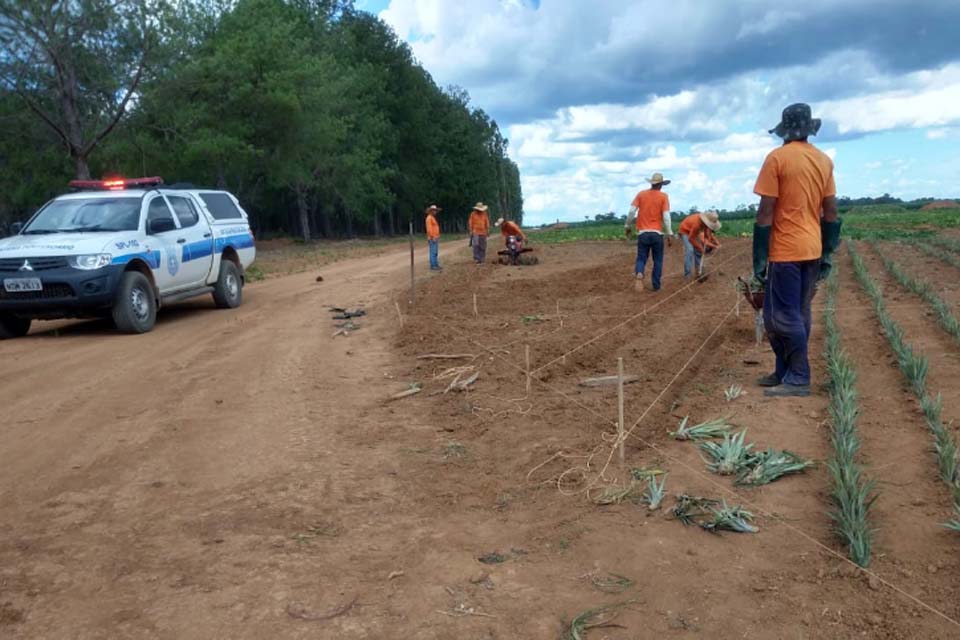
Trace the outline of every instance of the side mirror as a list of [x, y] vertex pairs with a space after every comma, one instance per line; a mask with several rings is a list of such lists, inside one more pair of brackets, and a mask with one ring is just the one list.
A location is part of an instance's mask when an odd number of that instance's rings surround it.
[[21, 231], [24, 225], [22, 222], [15, 222], [10, 224], [9, 229], [10, 235], [18, 235]]
[[149, 221], [147, 232], [152, 235], [172, 231], [176, 229], [176, 228], [173, 218], [156, 218]]

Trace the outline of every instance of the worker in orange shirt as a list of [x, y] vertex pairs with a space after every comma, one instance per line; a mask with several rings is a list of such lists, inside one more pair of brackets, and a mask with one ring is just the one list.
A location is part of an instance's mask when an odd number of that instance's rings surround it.
[[431, 204], [426, 211], [425, 228], [428, 242], [430, 269], [434, 271], [441, 270], [438, 258], [438, 253], [440, 233], [440, 227], [436, 217], [437, 213], [441, 210], [437, 205]]
[[494, 224], [494, 226], [500, 228], [502, 236], [512, 264], [517, 265], [519, 256], [523, 251], [523, 247], [526, 242], [526, 236], [520, 227], [515, 223], [500, 217]]
[[808, 342], [811, 330], [811, 304], [818, 281], [830, 273], [832, 253], [839, 247], [841, 223], [838, 217], [832, 159], [809, 143], [807, 138], [819, 131], [821, 120], [812, 118], [810, 106], [794, 103], [783, 110], [781, 122], [771, 131], [785, 142], [766, 157], [753, 190], [761, 198], [753, 236], [753, 267], [755, 280], [765, 285], [763, 316], [768, 338], [776, 357], [775, 372], [758, 380], [768, 396], [808, 396], [810, 392], [810, 369], [808, 359]]
[[684, 277], [689, 278], [694, 267], [699, 272], [702, 256], [721, 247], [714, 233], [722, 226], [719, 220], [719, 214], [715, 211], [708, 211], [703, 213], [694, 213], [685, 217], [678, 228], [678, 233], [683, 243], [685, 252], [684, 263]]
[[468, 221], [468, 227], [471, 238], [471, 245], [473, 252], [473, 258], [476, 264], [481, 264], [485, 261], [487, 238], [489, 231], [489, 220], [487, 212], [488, 207], [481, 202], [475, 204]]
[[636, 218], [637, 246], [637, 257], [635, 267], [635, 274], [639, 284], [643, 281], [647, 258], [652, 252], [653, 262], [652, 287], [654, 291], [660, 290], [664, 248], [664, 232], [666, 232], [668, 242], [672, 246], [673, 233], [671, 224], [669, 198], [661, 189], [670, 184], [671, 180], [665, 180], [661, 173], [654, 173], [652, 177], [646, 180], [651, 184], [650, 188], [639, 192], [632, 202], [625, 227], [625, 234], [629, 237], [632, 221]]

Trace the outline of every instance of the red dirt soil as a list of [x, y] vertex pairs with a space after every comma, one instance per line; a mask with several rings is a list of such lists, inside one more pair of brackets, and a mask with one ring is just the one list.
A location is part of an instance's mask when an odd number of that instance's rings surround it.
[[[118, 337], [104, 323], [80, 323], [0, 345], [0, 404], [6, 408], [0, 471], [0, 637], [144, 638], [560, 638], [575, 616], [587, 609], [630, 600], [609, 628], [587, 631], [588, 638], [954, 638], [958, 628], [844, 562], [829, 519], [827, 392], [818, 386], [811, 399], [765, 399], [752, 380], [773, 365], [768, 348], [753, 346], [752, 312], [744, 303], [736, 317], [734, 277], [749, 270], [749, 243], [731, 240], [709, 264], [706, 283], [683, 283], [680, 247], [669, 250], [662, 292], [634, 290], [631, 244], [608, 242], [539, 247], [536, 267], [473, 266], [460, 241], [442, 247], [443, 274], [420, 273], [416, 306], [408, 305], [403, 252], [325, 266], [321, 284], [312, 272], [251, 285], [240, 310], [218, 313], [204, 300], [167, 311], [151, 335]], [[884, 579], [956, 619], [960, 614], [956, 577], [960, 539], [938, 526], [949, 517], [949, 499], [938, 483], [928, 435], [844, 257], [840, 323], [861, 372], [865, 464], [870, 475], [884, 482], [874, 516], [878, 532], [873, 569]], [[760, 447], [786, 448], [819, 461], [817, 468], [758, 489], [735, 489], [731, 480], [708, 474], [694, 444], [674, 442], [666, 434], [688, 413], [694, 421], [727, 414]], [[667, 517], [675, 493], [722, 496], [755, 512], [760, 533], [712, 535]], [[639, 465], [668, 470], [666, 507], [657, 513], [632, 503], [598, 507], [589, 498]], [[617, 413], [615, 389], [579, 387], [581, 378], [615, 373], [618, 356], [640, 381], [626, 386], [626, 425], [636, 425], [621, 466], [608, 443]], [[349, 337], [334, 337], [326, 305], [362, 305], [371, 313]], [[443, 369], [467, 364], [481, 368], [469, 392], [442, 394], [449, 380], [434, 379]], [[635, 584], [621, 594], [602, 593], [590, 579], [608, 572], [628, 576]], [[824, 381], [819, 297], [812, 351], [817, 386]], [[960, 373], [933, 361], [931, 375], [943, 388], [958, 388]], [[923, 339], [938, 330], [915, 307], [910, 330]], [[426, 353], [471, 353], [472, 361], [417, 360]], [[527, 395], [523, 345], [529, 345], [536, 377]], [[421, 382], [423, 393], [390, 403], [387, 396]], [[728, 404], [722, 393], [735, 382], [748, 394]], [[404, 328], [399, 330], [394, 302], [404, 311]], [[946, 397], [945, 418], [960, 409]]]
[[960, 204], [952, 200], [938, 200], [925, 205], [920, 209], [925, 211], [941, 209], [951, 209], [960, 208]]

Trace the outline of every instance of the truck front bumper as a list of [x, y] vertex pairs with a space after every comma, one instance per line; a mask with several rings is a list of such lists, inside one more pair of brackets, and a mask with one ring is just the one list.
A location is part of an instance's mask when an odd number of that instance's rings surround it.
[[[66, 268], [42, 271], [33, 273], [7, 272], [0, 273], [0, 312], [38, 319], [50, 319], [101, 316], [110, 311], [125, 265], [110, 265], [100, 269], [88, 271]], [[3, 284], [7, 279], [39, 278], [43, 287], [41, 291], [30, 291], [8, 292]]]

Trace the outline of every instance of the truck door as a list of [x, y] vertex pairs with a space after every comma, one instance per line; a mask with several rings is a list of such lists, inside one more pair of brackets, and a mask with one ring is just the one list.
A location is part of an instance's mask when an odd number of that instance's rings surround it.
[[170, 209], [161, 194], [155, 194], [147, 204], [146, 228], [147, 240], [147, 253], [150, 257], [151, 266], [157, 286], [161, 294], [166, 294], [179, 288], [179, 278], [181, 245], [178, 243], [181, 233]]
[[195, 203], [187, 196], [166, 193], [165, 196], [176, 216], [180, 226], [180, 232], [177, 238], [180, 250], [180, 272], [177, 277], [178, 288], [191, 288], [205, 284], [212, 267], [214, 243], [210, 226], [205, 219], [201, 217]]

